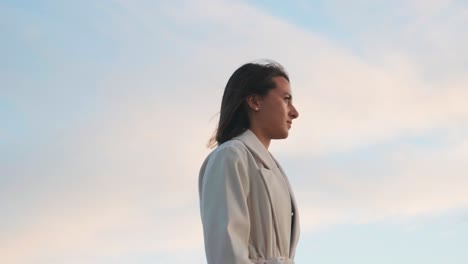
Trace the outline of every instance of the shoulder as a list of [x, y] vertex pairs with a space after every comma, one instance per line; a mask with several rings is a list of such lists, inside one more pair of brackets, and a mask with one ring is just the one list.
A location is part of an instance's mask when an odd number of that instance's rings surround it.
[[247, 148], [243, 142], [239, 140], [235, 139], [231, 139], [218, 146], [213, 152], [214, 153], [228, 152], [232, 152], [247, 153]]
[[232, 139], [227, 141], [220, 145], [215, 149], [208, 155], [207, 160], [214, 159], [227, 159], [235, 161], [236, 160], [245, 160], [247, 159], [249, 150], [248, 149], [242, 141], [234, 139]]
[[249, 151], [242, 141], [232, 139], [220, 145], [209, 154], [201, 166], [199, 176], [199, 190], [200, 192], [205, 178], [216, 179], [224, 179], [218, 175], [236, 175], [245, 176], [247, 175], [249, 160]]

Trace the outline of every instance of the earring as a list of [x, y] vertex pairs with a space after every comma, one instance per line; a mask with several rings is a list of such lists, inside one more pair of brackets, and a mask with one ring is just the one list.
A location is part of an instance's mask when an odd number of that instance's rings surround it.
[[259, 108], [257, 107], [256, 106], [255, 111], [259, 111]]

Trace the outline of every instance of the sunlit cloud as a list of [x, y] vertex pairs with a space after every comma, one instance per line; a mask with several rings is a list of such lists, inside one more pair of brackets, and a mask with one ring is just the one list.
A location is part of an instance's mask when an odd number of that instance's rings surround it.
[[[34, 62], [41, 61], [44, 65], [43, 71], [24, 76], [25, 69], [9, 70], [12, 74], [5, 79], [10, 88], [6, 93], [15, 130], [3, 133], [16, 140], [0, 153], [5, 161], [0, 170], [0, 206], [7, 219], [0, 227], [0, 248], [8, 263], [52, 263], [54, 259], [66, 259], [68, 263], [103, 263], [104, 256], [151, 253], [164, 258], [184, 252], [198, 252], [194, 258], [179, 257], [177, 264], [196, 260], [203, 255], [203, 241], [198, 210], [197, 176], [200, 165], [210, 150], [205, 147], [216, 125], [223, 88], [230, 74], [243, 63], [257, 59], [270, 58], [282, 63], [290, 74], [295, 103], [300, 113], [287, 140], [272, 144], [272, 152], [279, 157], [290, 177], [300, 204], [301, 221], [305, 233], [340, 224], [363, 224], [373, 222], [399, 221], [467, 209], [468, 203], [464, 190], [468, 187], [465, 164], [468, 156], [467, 132], [468, 110], [464, 100], [468, 97], [466, 70], [468, 55], [465, 48], [468, 38], [455, 27], [467, 22], [467, 8], [451, 1], [395, 2], [385, 16], [404, 15], [404, 22], [384, 24], [378, 31], [373, 24], [368, 28], [355, 26], [370, 22], [346, 11], [349, 4], [334, 1], [325, 6], [339, 23], [354, 22], [355, 37], [350, 40], [353, 46], [271, 14], [247, 2], [195, 1], [113, 1], [106, 3], [89, 4], [90, 19], [84, 19], [83, 6], [45, 8], [43, 12], [72, 14], [69, 28], [50, 27], [66, 17], [53, 16], [52, 23], [39, 14], [34, 15], [20, 8], [2, 7], [2, 12], [19, 15], [2, 17], [3, 24], [13, 25], [10, 34], [23, 44], [27, 42]], [[427, 138], [428, 144], [415, 144], [410, 138]], [[369, 157], [359, 158], [367, 147], [373, 149]], [[307, 3], [298, 1], [293, 3], [307, 8]], [[72, 39], [60, 39], [66, 31]], [[24, 136], [15, 136], [17, 129]]]

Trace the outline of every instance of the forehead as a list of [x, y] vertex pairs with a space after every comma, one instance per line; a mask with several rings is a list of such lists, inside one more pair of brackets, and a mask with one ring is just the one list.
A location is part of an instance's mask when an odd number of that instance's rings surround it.
[[276, 86], [272, 91], [283, 94], [283, 93], [287, 93], [291, 94], [291, 88], [288, 80], [281, 76], [276, 76], [278, 77], [273, 77], [273, 81], [275, 82]]

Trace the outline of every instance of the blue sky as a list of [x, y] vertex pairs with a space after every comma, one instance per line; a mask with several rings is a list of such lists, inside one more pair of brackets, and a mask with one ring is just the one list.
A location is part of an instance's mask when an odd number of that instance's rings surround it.
[[273, 142], [270, 149], [288, 173], [299, 203], [302, 233], [296, 256], [297, 263], [437, 263], [459, 264], [468, 262], [468, 255], [463, 247], [468, 241], [468, 110], [465, 102], [468, 97], [468, 34], [463, 30], [468, 21], [468, 3], [464, 1], [436, 0], [422, 1], [291, 1], [286, 4], [280, 1], [114, 1], [0, 1], [0, 81], [0, 202], [0, 255], [5, 263], [19, 264], [84, 263], [205, 263], [198, 205], [197, 181], [199, 167], [209, 151], [205, 146], [216, 125], [224, 85], [232, 72], [243, 63], [262, 58], [274, 59], [283, 64], [290, 74], [295, 103], [300, 113], [287, 140]]

